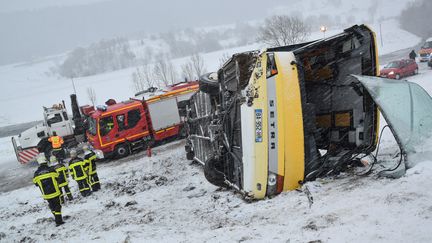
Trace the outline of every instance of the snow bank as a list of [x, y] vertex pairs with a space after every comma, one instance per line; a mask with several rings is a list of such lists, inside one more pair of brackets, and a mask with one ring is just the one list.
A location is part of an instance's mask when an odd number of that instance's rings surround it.
[[64, 206], [63, 213], [66, 217], [66, 224], [56, 228], [46, 204], [40, 197], [38, 190], [32, 186], [6, 193], [0, 194], [0, 218], [3, 223], [0, 227], [0, 240], [7, 242], [25, 240], [64, 242], [92, 241], [101, 242], [234, 242], [242, 241], [305, 242], [318, 240], [325, 242], [427, 242], [432, 240], [429, 230], [432, 224], [432, 208], [429, 203], [432, 199], [432, 195], [428, 190], [432, 185], [432, 163], [423, 163], [412, 169], [400, 180], [378, 179], [373, 176], [365, 177], [356, 177], [350, 174], [307, 183], [315, 201], [310, 209], [306, 195], [298, 191], [286, 192], [270, 200], [247, 203], [231, 191], [220, 190], [206, 182], [200, 167], [185, 160], [183, 142], [177, 142], [155, 149], [156, 156], [148, 158], [138, 154], [126, 159], [98, 165], [103, 189], [87, 198], [77, 197], [77, 189], [74, 181], [72, 190], [77, 199]]

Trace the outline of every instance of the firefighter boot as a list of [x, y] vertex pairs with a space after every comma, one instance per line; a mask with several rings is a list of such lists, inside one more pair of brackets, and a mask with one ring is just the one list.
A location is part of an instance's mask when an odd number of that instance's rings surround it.
[[90, 195], [91, 193], [90, 187], [89, 186], [87, 182], [87, 179], [83, 179], [76, 182], [78, 182], [79, 189], [82, 196], [86, 197]]
[[100, 190], [101, 186], [100, 185], [99, 179], [97, 173], [96, 173], [92, 175], [91, 176], [91, 184], [92, 182], [91, 186], [93, 191], [97, 191]]
[[54, 212], [54, 214], [56, 226], [59, 226], [65, 223], [62, 218], [61, 212]]

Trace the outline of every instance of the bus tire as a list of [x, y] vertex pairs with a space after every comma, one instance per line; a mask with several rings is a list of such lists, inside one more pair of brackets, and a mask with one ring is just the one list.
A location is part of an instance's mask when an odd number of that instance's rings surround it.
[[210, 158], [205, 162], [204, 169], [204, 174], [207, 180], [208, 181], [212, 184], [216, 186], [225, 188], [229, 187], [225, 184], [225, 177], [223, 173], [217, 168], [221, 166], [220, 161], [219, 161], [215, 158]]
[[209, 73], [202, 75], [199, 79], [199, 88], [201, 92], [207, 93], [211, 95], [217, 95], [219, 91], [219, 83], [217, 79], [218, 78], [213, 77], [217, 74], [213, 73]]

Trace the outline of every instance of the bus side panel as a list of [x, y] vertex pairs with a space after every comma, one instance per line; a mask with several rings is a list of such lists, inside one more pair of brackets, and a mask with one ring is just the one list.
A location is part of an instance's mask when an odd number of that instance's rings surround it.
[[[375, 63], [375, 73], [378, 78], [380, 75], [379, 61], [378, 50], [376, 39], [376, 34], [369, 26], [365, 26], [370, 30], [371, 34], [372, 41], [375, 58], [374, 57]], [[377, 147], [379, 134], [380, 120], [380, 112], [378, 106], [376, 106], [376, 112], [375, 110], [376, 115], [375, 124], [375, 133], [374, 144], [374, 148], [375, 150], [376, 145]]]
[[255, 129], [255, 112], [253, 108], [248, 106], [245, 102], [245, 104], [241, 105], [241, 117], [242, 139], [242, 149], [243, 159], [242, 157], [243, 165], [243, 190], [250, 192], [256, 188], [255, 177], [255, 153], [254, 146], [255, 148], [255, 133], [253, 132]]
[[[285, 154], [284, 156], [285, 150], [285, 117], [284, 113], [285, 113], [284, 109], [286, 105], [285, 105], [284, 101], [286, 94], [284, 91], [284, 87], [286, 84], [285, 76], [281, 75], [274, 76], [276, 85], [276, 98], [277, 102], [276, 104], [277, 116], [277, 120], [278, 128], [276, 136], [277, 136], [277, 155], [278, 159], [277, 164], [277, 174], [284, 177], [285, 171]], [[276, 60], [277, 66], [280, 61], [276, 57], [275, 62]]]
[[267, 110], [267, 90], [265, 68], [266, 66], [262, 64], [267, 62], [267, 56], [262, 54], [262, 58], [258, 58], [256, 67], [252, 76], [252, 85], [256, 90], [258, 98], [254, 99], [252, 107], [254, 110], [254, 129], [252, 132], [254, 133], [255, 149], [255, 162], [254, 160], [255, 181], [252, 192], [255, 199], [260, 199], [266, 197], [266, 192], [268, 176], [268, 138], [267, 133], [268, 129]]
[[284, 157], [285, 161], [284, 186], [284, 191], [292, 190], [299, 187], [299, 181], [303, 181], [304, 177], [305, 162], [303, 121], [300, 88], [297, 68], [289, 63], [296, 60], [292, 52], [280, 52], [275, 55], [277, 59], [279, 73], [277, 78], [284, 81], [279, 83], [283, 84], [280, 88], [282, 94], [279, 93], [281, 96], [283, 106], [282, 113], [284, 117]]

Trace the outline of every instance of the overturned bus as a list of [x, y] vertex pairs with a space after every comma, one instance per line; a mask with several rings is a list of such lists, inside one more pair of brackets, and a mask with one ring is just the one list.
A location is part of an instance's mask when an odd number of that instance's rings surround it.
[[[357, 156], [370, 154], [376, 149], [379, 126], [378, 95], [385, 93], [390, 97], [399, 94], [397, 90], [385, 89], [379, 92], [379, 87], [372, 87], [382, 82], [369, 76], [379, 76], [378, 57], [374, 33], [364, 25], [356, 25], [335, 36], [312, 42], [235, 54], [215, 73], [207, 74], [200, 78], [200, 92], [196, 93], [189, 101], [187, 124], [188, 139], [186, 147], [187, 157], [203, 164], [205, 175], [208, 181], [217, 186], [233, 187], [246, 196], [251, 198], [258, 199], [298, 188], [303, 182], [340, 171]], [[430, 116], [422, 119], [427, 126], [432, 127], [432, 120]], [[400, 146], [404, 149], [403, 138], [395, 136]], [[432, 104], [424, 89], [422, 95]], [[432, 108], [425, 107], [426, 111], [432, 114]], [[389, 126], [393, 133], [397, 133], [394, 126]], [[416, 85], [408, 82], [399, 85]], [[404, 150], [401, 157], [407, 155]]]

